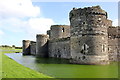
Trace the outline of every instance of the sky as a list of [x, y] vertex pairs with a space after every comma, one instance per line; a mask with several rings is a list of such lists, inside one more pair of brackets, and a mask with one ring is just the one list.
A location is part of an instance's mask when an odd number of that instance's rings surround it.
[[113, 25], [116, 26], [118, 25], [118, 2], [45, 2], [26, 0], [0, 0], [0, 45], [10, 45], [22, 46], [22, 40], [31, 40], [35, 41], [36, 39], [36, 34], [46, 34], [46, 31], [49, 30], [51, 25], [69, 25], [69, 13], [72, 9], [73, 7], [80, 8], [88, 7], [93, 6], [100, 5], [102, 9], [108, 12], [108, 19], [112, 20], [113, 21]]

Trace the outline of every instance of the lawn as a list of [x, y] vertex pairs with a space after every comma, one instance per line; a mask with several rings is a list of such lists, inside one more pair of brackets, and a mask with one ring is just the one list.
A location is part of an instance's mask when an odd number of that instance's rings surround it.
[[19, 49], [15, 50], [17, 49], [9, 48], [0, 48], [0, 60], [1, 58], [0, 63], [0, 72], [1, 74], [2, 72], [2, 77], [0, 73], [0, 75], [1, 78], [52, 78], [48, 76], [41, 73], [35, 71], [23, 66], [20, 64], [19, 64], [15, 61], [3, 54], [6, 53], [15, 53], [16, 51], [19, 52], [17, 51], [21, 52], [21, 50]]

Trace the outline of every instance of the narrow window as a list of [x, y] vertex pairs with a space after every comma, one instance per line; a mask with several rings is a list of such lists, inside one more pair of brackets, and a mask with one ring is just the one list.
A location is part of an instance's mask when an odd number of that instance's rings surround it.
[[88, 48], [90, 47], [86, 44], [83, 44], [82, 48], [81, 53], [84, 53], [82, 54], [88, 53]]
[[86, 50], [86, 45], [84, 43], [84, 47], [83, 50]]
[[64, 28], [62, 28], [62, 32], [64, 32]]
[[105, 50], [105, 45], [103, 45], [102, 47], [103, 53]]
[[89, 47], [88, 46], [87, 44], [84, 44], [83, 50], [87, 51]]

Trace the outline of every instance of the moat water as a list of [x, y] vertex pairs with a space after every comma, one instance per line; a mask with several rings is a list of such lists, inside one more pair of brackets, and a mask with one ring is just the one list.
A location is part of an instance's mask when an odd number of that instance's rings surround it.
[[68, 64], [70, 63], [66, 60], [61, 59], [47, 58], [37, 58], [34, 56], [23, 56], [22, 53], [7, 53], [4, 55], [6, 55], [12, 59], [18, 62], [18, 63], [23, 65], [36, 71], [40, 72], [49, 76], [55, 77], [58, 78], [118, 78], [118, 63], [116, 62], [113, 63], [108, 65], [84, 65], [72, 64]]

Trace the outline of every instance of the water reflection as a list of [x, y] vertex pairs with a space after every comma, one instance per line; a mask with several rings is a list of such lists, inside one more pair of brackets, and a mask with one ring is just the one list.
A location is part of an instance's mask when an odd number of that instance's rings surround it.
[[36, 58], [35, 61], [36, 63], [43, 64], [69, 64], [69, 61], [64, 59], [51, 58]]
[[13, 59], [19, 63], [25, 66], [37, 71], [48, 75], [53, 77], [62, 78], [117, 78], [118, 76], [118, 67], [117, 63], [115, 63], [108, 65], [101, 66], [99, 65], [83, 65], [73, 64], [69, 64], [69, 61], [67, 60], [62, 59], [48, 58], [37, 58], [33, 56], [29, 55], [30, 56], [23, 56], [21, 52], [20, 54], [18, 53], [14, 53], [12, 54], [4, 54], [6, 55]]

